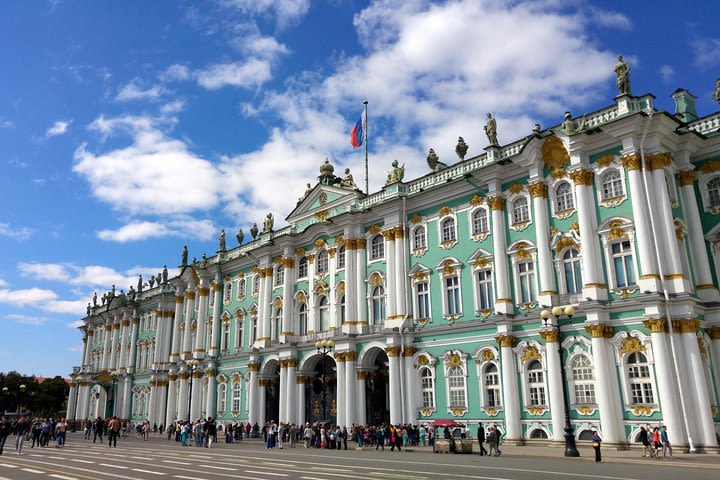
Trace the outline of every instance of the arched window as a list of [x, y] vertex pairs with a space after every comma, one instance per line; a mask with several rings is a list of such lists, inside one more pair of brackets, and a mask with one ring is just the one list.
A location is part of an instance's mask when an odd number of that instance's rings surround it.
[[246, 282], [245, 278], [241, 278], [238, 282], [238, 298], [243, 300], [246, 294]]
[[307, 304], [303, 302], [299, 305], [298, 332], [299, 335], [307, 335]]
[[283, 285], [284, 281], [284, 269], [283, 265], [277, 265], [274, 272], [274, 285], [275, 287], [279, 287]]
[[454, 218], [450, 217], [443, 220], [441, 224], [442, 243], [451, 242], [455, 241], [457, 238], [455, 226], [455, 222]]
[[253, 276], [252, 285], [252, 295], [254, 296], [258, 295], [259, 291], [259, 287], [260, 281], [259, 275], [255, 275]]
[[489, 229], [488, 222], [488, 218], [487, 211], [483, 208], [478, 208], [473, 214], [472, 218], [473, 220], [473, 227], [472, 229], [473, 235], [480, 235], [486, 233]]
[[562, 181], [557, 187], [555, 191], [555, 202], [556, 212], [563, 212], [574, 209], [574, 200], [572, 192], [571, 186], [568, 182]]
[[499, 407], [501, 404], [501, 398], [499, 376], [497, 365], [493, 363], [488, 363], [483, 370], [483, 377], [482, 377], [484, 388], [484, 407]]
[[415, 228], [413, 232], [413, 247], [415, 250], [419, 250], [427, 248], [426, 231], [424, 226], [420, 225]]
[[232, 283], [227, 281], [224, 285], [224, 296], [223, 298], [224, 302], [228, 303], [231, 301], [232, 289]]
[[650, 370], [647, 358], [642, 352], [633, 352], [628, 357], [626, 361], [627, 365], [630, 388], [630, 404], [650, 404], [654, 403], [654, 398], [653, 389], [650, 376]]
[[563, 268], [565, 281], [566, 293], [570, 294], [581, 293], [583, 285], [582, 283], [581, 266], [581, 261], [579, 257], [579, 252], [575, 249], [568, 249], [563, 255]]
[[596, 402], [594, 387], [594, 380], [593, 369], [589, 359], [586, 355], [581, 355], [573, 360], [572, 369], [574, 388], [574, 392], [575, 404], [595, 404]]
[[343, 245], [338, 248], [337, 253], [337, 268], [340, 269], [345, 268], [346, 262], [346, 247]]
[[467, 405], [466, 399], [465, 378], [463, 369], [459, 366], [453, 366], [448, 369], [448, 373], [449, 403], [448, 407], [451, 408], [465, 409]]
[[624, 192], [622, 177], [619, 171], [615, 170], [609, 170], [601, 176], [602, 192], [602, 200], [607, 200], [623, 196]]
[[303, 279], [301, 278], [306, 278], [308, 274], [308, 267], [307, 258], [303, 256], [299, 259], [298, 264], [298, 278]]
[[230, 323], [228, 319], [224, 318], [222, 322], [221, 346], [221, 350], [228, 350], [229, 346], [230, 334]]
[[512, 204], [512, 221], [513, 225], [528, 222], [530, 218], [529, 213], [528, 201], [526, 197], [520, 197], [515, 200]]
[[546, 405], [546, 400], [544, 378], [544, 374], [541, 363], [537, 360], [532, 360], [527, 367], [527, 376], [529, 396], [529, 405], [534, 406], [539, 406]]
[[614, 243], [610, 246], [616, 287], [621, 288], [635, 285], [636, 284], [632, 243], [628, 240], [622, 240]]
[[244, 313], [241, 312], [236, 315], [235, 330], [235, 350], [240, 350], [243, 348], [244, 332], [244, 324], [245, 318]]
[[[583, 430], [579, 433], [578, 438], [580, 440], [592, 440], [592, 439], [593, 434], [591, 430], [584, 429], [586, 430]], [[635, 440], [639, 442], [639, 439]]]
[[378, 325], [384, 322], [385, 318], [385, 294], [383, 286], [378, 285], [373, 288], [371, 300], [372, 304], [372, 324]]
[[377, 234], [372, 238], [371, 242], [371, 246], [370, 259], [375, 260], [384, 258], [384, 240], [382, 234]]
[[283, 315], [283, 308], [278, 308], [275, 312], [272, 322], [271, 329], [271, 339], [276, 340], [279, 338]]
[[232, 412], [239, 412], [241, 407], [241, 394], [242, 386], [241, 382], [234, 382], [232, 386]]
[[327, 296], [321, 296], [318, 301], [318, 307], [319, 329], [321, 331], [327, 331], [330, 325], [329, 312], [329, 302]]
[[328, 253], [326, 250], [322, 250], [317, 254], [316, 265], [316, 273], [320, 274], [329, 272], [328, 271], [329, 264]]
[[218, 412], [225, 412], [226, 410], [227, 391], [227, 387], [225, 383], [219, 383], [217, 392], [218, 400]]
[[338, 301], [338, 307], [339, 321], [340, 325], [344, 324], [346, 320], [346, 311], [345, 294], [341, 295]]
[[251, 331], [251, 335], [250, 342], [252, 345], [257, 339], [257, 334], [258, 320], [257, 315], [253, 315], [250, 320], [251, 325], [250, 327]]
[[707, 189], [709, 204], [710, 207], [720, 207], [720, 177], [715, 177], [707, 183]]
[[530, 434], [530, 439], [548, 439], [548, 435], [547, 434], [544, 430], [540, 428], [535, 428], [537, 429], [532, 430]]
[[423, 408], [429, 408], [431, 409], [435, 407], [434, 378], [432, 370], [426, 366], [419, 369], [419, 373], [422, 396], [422, 404]]

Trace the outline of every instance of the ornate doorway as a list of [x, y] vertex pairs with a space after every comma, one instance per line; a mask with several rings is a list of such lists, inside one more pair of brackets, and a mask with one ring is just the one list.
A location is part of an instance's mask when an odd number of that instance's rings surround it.
[[259, 379], [261, 386], [264, 386], [265, 390], [265, 422], [276, 421], [274, 422], [279, 422], [280, 392], [279, 384], [280, 372], [280, 368], [278, 363], [274, 361], [274, 365], [268, 365], [269, 375], [264, 378]]
[[319, 355], [312, 372], [312, 381], [305, 385], [306, 417], [306, 421], [313, 423], [316, 422], [335, 424], [337, 417], [337, 389], [336, 366], [335, 360], [329, 355], [323, 357]]
[[374, 357], [366, 373], [365, 387], [366, 391], [366, 415], [367, 423], [371, 425], [389, 424], [390, 420], [389, 395], [389, 381], [388, 358], [386, 353], [381, 348], [375, 348], [368, 351], [368, 355], [372, 353]]

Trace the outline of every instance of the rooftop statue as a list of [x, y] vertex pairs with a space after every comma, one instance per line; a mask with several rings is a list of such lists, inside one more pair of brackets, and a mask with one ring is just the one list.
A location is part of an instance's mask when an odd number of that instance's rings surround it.
[[562, 127], [565, 131], [567, 135], [571, 135], [575, 133], [576, 133], [574, 120], [573, 120], [570, 112], [566, 111], [564, 115], [564, 120], [562, 123]]
[[345, 173], [343, 177], [340, 181], [340, 187], [344, 188], [353, 189], [353, 190], [358, 188], [354, 180], [349, 168], [345, 168]]
[[263, 223], [263, 233], [268, 233], [272, 231], [274, 223], [274, 219], [272, 213], [268, 213]]
[[616, 83], [618, 90], [618, 95], [620, 96], [624, 95], [631, 96], [630, 79], [630, 68], [628, 64], [624, 61], [622, 55], [618, 55], [618, 63], [615, 65], [614, 69], [616, 76]]
[[250, 233], [253, 239], [254, 241], [258, 235], [259, 231], [257, 224], [258, 223], [253, 223], [253, 225], [250, 230]]
[[188, 250], [186, 244], [183, 248], [182, 253], [182, 258], [181, 265], [183, 266], [187, 266], [188, 256]]
[[137, 290], [138, 292], [142, 292], [143, 288], [143, 280], [142, 275], [139, 275], [137, 285]]
[[497, 121], [493, 118], [491, 113], [487, 113], [487, 117], [488, 119], [484, 128], [486, 134], [489, 142], [489, 146], [500, 146], [497, 138]]
[[116, 296], [116, 288], [114, 283], [112, 286], [111, 293], [110, 297], [112, 298]]
[[162, 273], [162, 281], [163, 283], [167, 283], [168, 281], [168, 270], [166, 264], [163, 268]]
[[156, 276], [152, 275], [149, 281], [149, 286], [151, 290], [154, 286], [155, 282], [155, 277]]
[[303, 201], [309, 195], [312, 190], [312, 187], [310, 183], [307, 183], [307, 187], [305, 192], [304, 192], [303, 196], [299, 197], [298, 202], [299, 203]]
[[200, 268], [205, 268], [207, 265], [207, 258], [205, 253], [203, 253], [200, 263]]
[[456, 146], [455, 151], [461, 161], [463, 161], [468, 150], [469, 146], [465, 141], [463, 137], [458, 137], [458, 142]]
[[439, 157], [436, 153], [433, 148], [430, 148], [428, 154], [426, 158], [428, 165], [434, 173], [435, 172], [441, 170], [447, 167], [445, 164], [439, 161]]
[[94, 294], [92, 298], [93, 306], [96, 307], [97, 307], [97, 298], [98, 300], [97, 292], [94, 292]]
[[399, 163], [396, 159], [392, 163], [393, 168], [389, 171], [387, 176], [386, 185], [389, 185], [395, 183], [402, 182], [404, 176], [405, 170], [405, 165], [398, 167]]
[[541, 126], [539, 123], [535, 123], [533, 129], [533, 133], [535, 134], [539, 134], [541, 131]]
[[718, 102], [719, 104], [720, 102], [720, 76], [716, 81], [715, 90], [712, 94], [712, 98]]
[[86, 311], [87, 315], [90, 315], [91, 309], [91, 304], [88, 302]]
[[226, 245], [226, 235], [224, 229], [222, 229], [219, 238], [219, 250], [220, 252], [224, 252], [227, 250]]
[[244, 238], [244, 234], [242, 230], [243, 229], [239, 229], [238, 233], [236, 234], [236, 238], [238, 242], [238, 245], [242, 245]]

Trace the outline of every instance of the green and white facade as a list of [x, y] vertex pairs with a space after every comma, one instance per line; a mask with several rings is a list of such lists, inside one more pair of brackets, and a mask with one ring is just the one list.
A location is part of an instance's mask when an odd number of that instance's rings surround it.
[[[120, 295], [93, 309], [84, 320], [82, 365], [75, 368], [67, 418], [85, 419], [112, 413], [106, 398], [115, 390], [114, 412], [120, 417], [166, 424], [178, 419], [212, 416], [222, 422], [300, 422], [329, 419], [343, 425], [368, 422], [417, 423], [448, 417], [471, 424], [479, 421], [498, 424], [508, 440], [563, 439], [564, 407], [561, 368], [567, 371], [570, 415], [578, 438], [586, 438], [589, 429], [598, 429], [607, 444], [633, 443], [640, 426], [666, 424], [673, 444], [716, 449], [720, 422], [720, 292], [720, 113], [698, 119], [690, 92], [676, 91], [677, 113], [655, 110], [652, 95], [618, 98], [606, 108], [529, 136], [411, 180], [393, 183], [370, 195], [338, 186], [330, 165], [323, 164], [317, 185], [295, 206], [282, 229], [260, 233], [257, 239], [186, 266], [177, 277], [133, 296]], [[574, 317], [560, 316], [560, 333], [540, 318], [542, 308], [575, 306]], [[335, 351], [323, 360], [314, 342], [332, 337]], [[323, 409], [323, 364], [328, 378]], [[563, 365], [556, 352], [562, 344]]]

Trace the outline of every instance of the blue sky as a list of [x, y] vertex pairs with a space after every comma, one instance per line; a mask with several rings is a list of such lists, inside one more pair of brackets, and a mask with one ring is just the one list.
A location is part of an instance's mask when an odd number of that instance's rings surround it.
[[630, 62], [634, 94], [655, 93], [658, 107], [672, 110], [671, 92], [682, 86], [696, 95], [701, 116], [719, 109], [709, 95], [720, 72], [720, 1], [492, 1], [228, 0], [161, 2], [53, 1], [3, 2], [0, 6], [0, 235], [0, 369], [46, 375], [65, 374], [80, 361], [81, 338], [75, 327], [94, 291], [105, 292], [114, 284], [126, 291], [141, 272], [145, 277], [179, 263], [182, 246], [187, 243], [192, 257], [216, 251], [218, 230], [226, 228], [229, 239], [272, 211], [277, 219], [286, 217], [327, 156], [339, 170], [348, 166], [362, 185], [362, 151], [350, 148], [349, 133], [368, 98], [371, 145], [371, 190], [378, 190], [393, 158], [407, 164], [407, 179], [426, 173], [426, 151], [432, 146], [443, 161], [453, 163], [456, 138], [462, 135], [470, 146], [468, 156], [481, 152], [486, 142], [482, 129], [486, 111], [496, 114], [500, 141], [507, 143], [527, 134], [536, 121], [547, 127], [560, 122], [565, 109], [579, 114], [609, 105], [615, 94], [612, 66], [619, 52]]

